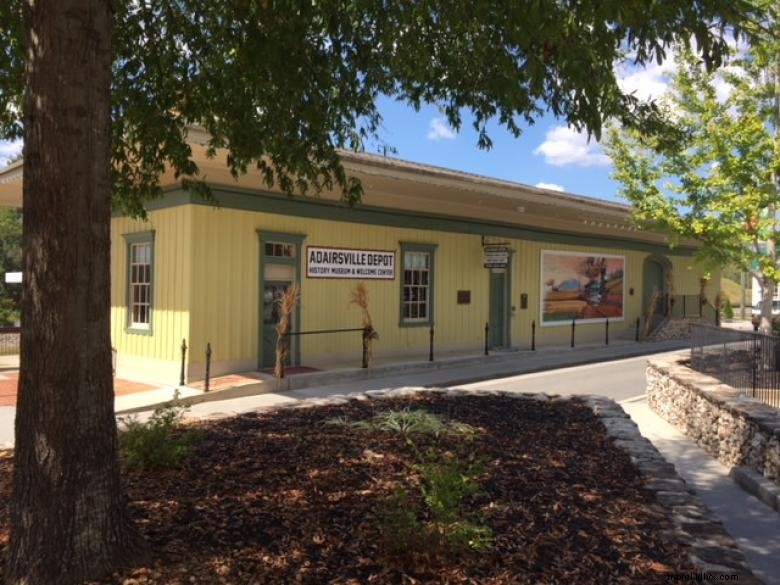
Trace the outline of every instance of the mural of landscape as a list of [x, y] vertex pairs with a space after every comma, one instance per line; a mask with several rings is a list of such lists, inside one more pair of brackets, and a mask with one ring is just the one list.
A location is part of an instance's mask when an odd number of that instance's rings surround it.
[[541, 287], [542, 292], [541, 321], [542, 325], [568, 324], [573, 319], [584, 322], [602, 321], [607, 318], [617, 321], [624, 318], [624, 279], [625, 257], [619, 256], [587, 254], [570, 252], [542, 251], [541, 262]]

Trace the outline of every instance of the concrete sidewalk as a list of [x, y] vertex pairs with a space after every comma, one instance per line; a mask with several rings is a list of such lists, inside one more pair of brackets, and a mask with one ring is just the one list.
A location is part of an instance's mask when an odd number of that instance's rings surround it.
[[729, 476], [729, 469], [695, 444], [679, 431], [652, 411], [643, 398], [619, 403], [636, 423], [642, 435], [651, 441], [666, 459], [676, 467], [678, 473], [697, 494], [706, 506], [716, 514], [741, 549], [753, 573], [768, 585], [780, 585], [780, 514], [740, 488]]
[[[205, 393], [188, 387], [181, 389], [181, 403], [190, 406], [192, 416], [208, 416], [214, 413], [237, 413], [302, 399], [391, 387], [412, 386], [451, 386], [496, 378], [679, 350], [689, 347], [689, 340], [673, 340], [660, 342], [624, 343], [576, 347], [548, 347], [533, 351], [528, 350], [495, 352], [487, 356], [462, 356], [429, 362], [425, 361], [388, 364], [367, 369], [349, 368], [301, 374], [288, 377], [279, 383], [275, 380], [259, 380], [254, 383]], [[174, 388], [167, 388], [163, 392], [137, 393], [116, 403], [118, 415], [152, 410], [171, 397]]]

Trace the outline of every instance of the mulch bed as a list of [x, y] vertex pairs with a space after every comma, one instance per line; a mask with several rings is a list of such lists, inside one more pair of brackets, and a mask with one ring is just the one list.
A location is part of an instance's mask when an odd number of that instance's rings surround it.
[[[683, 548], [670, 542], [663, 532], [672, 528], [666, 513], [645, 489], [627, 454], [613, 446], [593, 412], [579, 401], [541, 401], [491, 397], [427, 395], [410, 399], [355, 401], [343, 406], [300, 409], [247, 415], [201, 425], [207, 431], [194, 456], [180, 470], [161, 472], [127, 471], [125, 477], [134, 515], [156, 552], [152, 566], [114, 575], [102, 583], [163, 583], [167, 584], [366, 583], [441, 583], [508, 584], [537, 583], [638, 583], [665, 582], [664, 573], [692, 570]], [[447, 559], [423, 558], [402, 562], [383, 551], [375, 513], [397, 487], [413, 485], [407, 465], [414, 460], [410, 448], [398, 434], [322, 425], [324, 419], [337, 415], [366, 420], [379, 410], [410, 404], [479, 427], [480, 432], [468, 449], [489, 464], [481, 493], [468, 504], [495, 533], [494, 550]], [[7, 542], [10, 458], [0, 453], [0, 555]], [[417, 442], [457, 451], [462, 439], [426, 437]]]

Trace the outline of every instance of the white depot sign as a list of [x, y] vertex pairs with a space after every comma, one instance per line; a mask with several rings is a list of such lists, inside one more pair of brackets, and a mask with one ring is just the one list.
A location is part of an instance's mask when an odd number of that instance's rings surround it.
[[307, 277], [312, 278], [380, 279], [386, 279], [391, 280], [395, 278], [395, 251], [389, 251], [353, 249], [307, 246], [306, 256]]

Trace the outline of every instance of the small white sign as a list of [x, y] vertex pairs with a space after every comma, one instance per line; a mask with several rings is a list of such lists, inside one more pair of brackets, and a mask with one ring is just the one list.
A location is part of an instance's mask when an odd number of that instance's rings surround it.
[[486, 245], [484, 248], [484, 268], [506, 269], [509, 261], [509, 249], [507, 246], [499, 245]]
[[5, 283], [22, 283], [22, 272], [6, 272], [5, 275]]
[[372, 279], [380, 279], [393, 280], [395, 276], [395, 252], [391, 251], [320, 247], [308, 246], [306, 252], [307, 277], [312, 278]]

